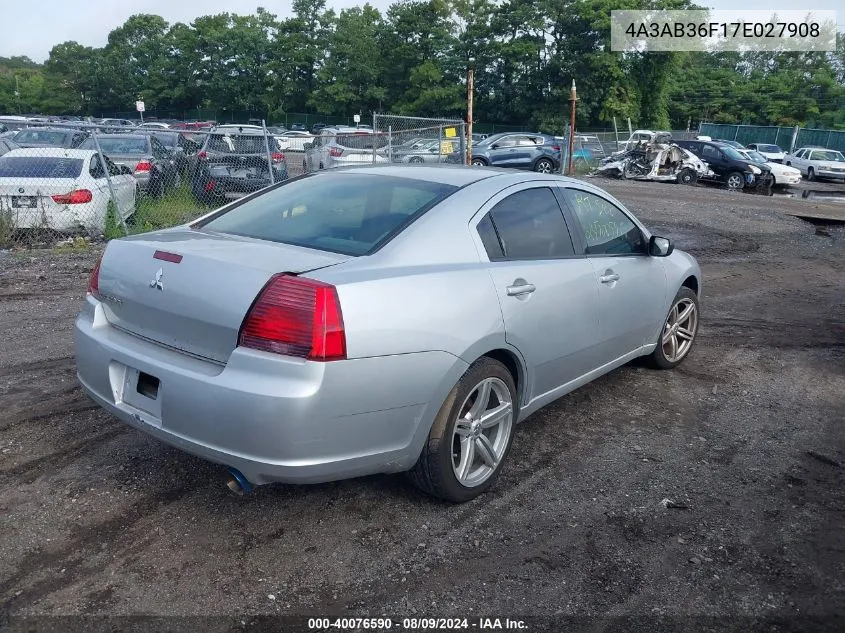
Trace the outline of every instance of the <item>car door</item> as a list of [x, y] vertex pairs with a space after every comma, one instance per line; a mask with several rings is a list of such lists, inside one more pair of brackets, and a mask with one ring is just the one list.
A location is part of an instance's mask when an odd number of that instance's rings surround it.
[[559, 202], [550, 187], [551, 186], [519, 185], [507, 189], [488, 201], [473, 221], [489, 262], [488, 269], [497, 293], [502, 312], [507, 342], [519, 351], [525, 360], [527, 372], [526, 392], [531, 400], [542, 396], [594, 369], [597, 365], [595, 351], [598, 344], [599, 289], [595, 283], [592, 265], [584, 256], [577, 256]]
[[799, 169], [802, 173], [806, 173], [806, 165], [804, 160], [804, 156], [808, 150], [800, 149], [791, 156], [787, 164]]
[[642, 347], [656, 342], [662, 328], [667, 302], [667, 284], [663, 258], [649, 257], [647, 236], [641, 227], [612, 199], [574, 185], [569, 185], [559, 190], [575, 218], [571, 223], [577, 225], [576, 240], [579, 253], [584, 253], [593, 267], [594, 285], [598, 289], [600, 300], [599, 326], [601, 343], [598, 348], [602, 364], [612, 362]]
[[174, 163], [172, 159], [171, 153], [158, 139], [153, 136], [148, 137], [152, 153], [156, 165], [161, 172], [164, 178], [165, 186], [168, 187], [174, 185], [176, 171]]
[[130, 216], [134, 211], [135, 204], [136, 184], [134, 176], [130, 173], [124, 173], [123, 170], [106, 156], [105, 159], [114, 191], [119, 203], [121, 212], [124, 218]]
[[713, 172], [717, 175], [719, 180], [724, 180], [728, 172], [725, 157], [717, 147], [707, 144], [702, 144], [700, 155], [702, 159], [709, 164]]
[[507, 135], [499, 139], [491, 144], [488, 155], [490, 165], [498, 167], [514, 167], [518, 158], [517, 135]]

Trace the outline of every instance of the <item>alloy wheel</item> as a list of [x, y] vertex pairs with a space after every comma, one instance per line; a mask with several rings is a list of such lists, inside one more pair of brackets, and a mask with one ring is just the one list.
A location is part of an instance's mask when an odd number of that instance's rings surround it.
[[742, 179], [739, 175], [733, 174], [729, 176], [727, 183], [728, 188], [736, 190], [741, 189], [743, 185]]
[[481, 485], [497, 470], [507, 449], [513, 425], [513, 405], [507, 385], [500, 378], [490, 377], [483, 380], [472, 389], [460, 409], [452, 437], [452, 465], [454, 474], [461, 485], [470, 488]]
[[695, 304], [690, 298], [681, 298], [673, 307], [669, 314], [663, 330], [662, 342], [663, 354], [669, 362], [676, 363], [686, 356], [690, 349], [697, 331], [698, 312]]

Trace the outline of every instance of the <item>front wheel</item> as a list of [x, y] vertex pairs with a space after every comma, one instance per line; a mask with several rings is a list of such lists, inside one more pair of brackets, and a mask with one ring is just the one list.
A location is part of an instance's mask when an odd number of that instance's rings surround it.
[[739, 191], [743, 189], [744, 185], [744, 175], [740, 172], [737, 171], [729, 173], [726, 179], [726, 185], [729, 190]]
[[414, 484], [428, 494], [451, 502], [462, 503], [481, 495], [491, 487], [499, 475], [510, 448], [518, 409], [514, 380], [507, 368], [498, 361], [484, 357], [474, 363], [461, 378], [449, 394], [437, 415], [422, 453], [409, 475]]
[[677, 293], [663, 327], [656, 348], [648, 358], [649, 362], [653, 367], [661, 369], [670, 369], [675, 367], [683, 361], [689, 353], [696, 339], [699, 322], [699, 304], [697, 294], [687, 287], [682, 287]]
[[552, 161], [548, 159], [544, 158], [537, 161], [533, 170], [540, 173], [548, 174], [554, 172], [554, 165]]

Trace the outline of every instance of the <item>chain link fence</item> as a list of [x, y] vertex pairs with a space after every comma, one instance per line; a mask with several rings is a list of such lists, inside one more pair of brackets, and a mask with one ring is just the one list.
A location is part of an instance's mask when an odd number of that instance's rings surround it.
[[148, 127], [108, 126], [78, 122], [68, 123], [55, 122], [7, 131], [0, 140], [0, 248], [51, 246], [78, 239], [101, 240], [184, 224], [219, 206], [302, 172], [301, 168], [288, 171], [287, 147], [293, 147], [293, 155], [302, 155], [302, 144], [312, 136], [273, 134], [263, 125], [221, 125], [207, 131]]
[[411, 164], [416, 163], [464, 163], [467, 152], [466, 123], [462, 120], [450, 118], [429, 118], [379, 113], [373, 113], [373, 129], [376, 134], [386, 135], [389, 154], [391, 162]]

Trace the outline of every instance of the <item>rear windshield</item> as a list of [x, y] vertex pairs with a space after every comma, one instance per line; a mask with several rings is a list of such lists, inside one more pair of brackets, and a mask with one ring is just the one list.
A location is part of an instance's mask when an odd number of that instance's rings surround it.
[[18, 157], [2, 156], [0, 160], [0, 177], [21, 178], [77, 178], [81, 174], [84, 160], [75, 158], [29, 157]]
[[[141, 155], [150, 153], [148, 149], [148, 143], [147, 139], [143, 137], [135, 138], [108, 138], [101, 136], [97, 138], [102, 151], [108, 154], [136, 154]], [[97, 149], [93, 138], [89, 138], [79, 147], [82, 149]]]
[[352, 149], [373, 149], [373, 147], [379, 148], [384, 145], [380, 136], [366, 133], [352, 133], [350, 134], [341, 134], [337, 135], [337, 145]]
[[206, 149], [214, 152], [236, 154], [253, 154], [266, 152], [265, 140], [263, 136], [253, 135], [228, 135], [216, 134], [209, 137]]
[[366, 254], [377, 249], [425, 211], [457, 190], [455, 186], [383, 175], [334, 173], [314, 175], [292, 181], [244, 203], [200, 226], [210, 230], [356, 256]]
[[760, 151], [770, 153], [779, 153], [783, 151], [777, 145], [757, 144], [757, 151]]
[[59, 145], [63, 144], [67, 136], [65, 132], [55, 131], [29, 130], [23, 130], [15, 136], [15, 142], [20, 143], [35, 143], [54, 144]]
[[165, 147], [169, 148], [173, 148], [177, 147], [178, 143], [178, 134], [168, 133], [155, 133], [151, 135], [162, 143]]

